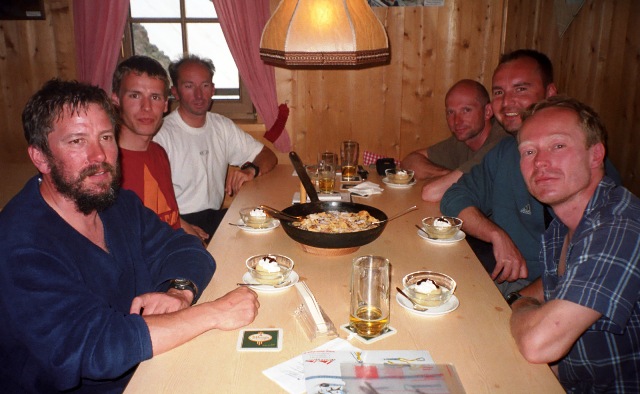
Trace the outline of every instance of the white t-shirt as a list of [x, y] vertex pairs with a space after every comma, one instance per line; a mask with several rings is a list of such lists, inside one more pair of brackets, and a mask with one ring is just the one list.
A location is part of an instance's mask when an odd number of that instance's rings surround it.
[[165, 117], [162, 127], [153, 139], [166, 150], [170, 163], [174, 189], [180, 212], [184, 214], [198, 212], [208, 209], [220, 209], [224, 199], [224, 188], [228, 165], [240, 166], [248, 161], [253, 161], [263, 148], [263, 144], [259, 142], [239, 128], [229, 119], [221, 115], [208, 112], [204, 127], [198, 128], [189, 127], [182, 119], [177, 109]]

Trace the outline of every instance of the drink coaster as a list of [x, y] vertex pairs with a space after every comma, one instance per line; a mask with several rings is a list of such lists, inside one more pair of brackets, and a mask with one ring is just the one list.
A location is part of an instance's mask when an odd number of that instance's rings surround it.
[[368, 344], [376, 342], [397, 333], [396, 329], [390, 326], [389, 326], [379, 335], [375, 337], [363, 337], [359, 335], [351, 328], [349, 323], [340, 326], [340, 328], [348, 334], [347, 340], [354, 338], [358, 340], [363, 343]]

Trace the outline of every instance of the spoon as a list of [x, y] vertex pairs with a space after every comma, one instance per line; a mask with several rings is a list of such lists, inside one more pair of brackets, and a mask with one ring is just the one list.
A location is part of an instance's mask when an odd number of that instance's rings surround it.
[[428, 310], [429, 309], [418, 304], [406, 294], [398, 287], [396, 287], [396, 289], [397, 291], [411, 302], [413, 306], [413, 309], [417, 311], [423, 312]]
[[425, 234], [428, 238], [433, 239], [425, 230], [416, 224], [415, 227], [419, 229], [418, 230]]
[[375, 222], [370, 223], [368, 227], [367, 228], [375, 226], [379, 226], [379, 225], [397, 218], [407, 213], [417, 209], [417, 206], [413, 206], [397, 214], [386, 219]]
[[273, 216], [281, 220], [290, 221], [288, 222], [296, 221], [300, 221], [304, 219], [303, 217], [290, 215], [278, 210], [265, 205], [261, 205], [258, 207], [267, 212]]
[[390, 221], [399, 217], [407, 213], [417, 209], [417, 206], [413, 206], [387, 219], [379, 221], [378, 224], [379, 224]]
[[237, 283], [238, 286], [269, 286], [275, 288], [280, 288], [285, 287], [292, 283], [290, 279], [287, 280], [274, 285], [273, 285], [258, 283]]

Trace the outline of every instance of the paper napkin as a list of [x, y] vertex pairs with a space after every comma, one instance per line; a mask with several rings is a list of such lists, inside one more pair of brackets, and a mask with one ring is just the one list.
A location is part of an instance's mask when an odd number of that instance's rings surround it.
[[348, 189], [348, 191], [354, 194], [359, 195], [365, 197], [375, 194], [381, 194], [383, 190], [379, 185], [369, 181], [366, 181]]

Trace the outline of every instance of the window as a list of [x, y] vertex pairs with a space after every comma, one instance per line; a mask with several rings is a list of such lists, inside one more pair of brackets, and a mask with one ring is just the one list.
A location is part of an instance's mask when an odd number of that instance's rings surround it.
[[249, 98], [248, 92], [243, 85], [221, 29], [212, 0], [130, 0], [130, 14], [123, 42], [123, 54], [125, 58], [135, 54], [149, 56], [157, 60], [167, 68], [170, 62], [188, 54], [193, 54], [211, 59], [216, 68], [213, 80], [216, 88], [212, 110], [234, 119], [256, 119], [255, 110]]

